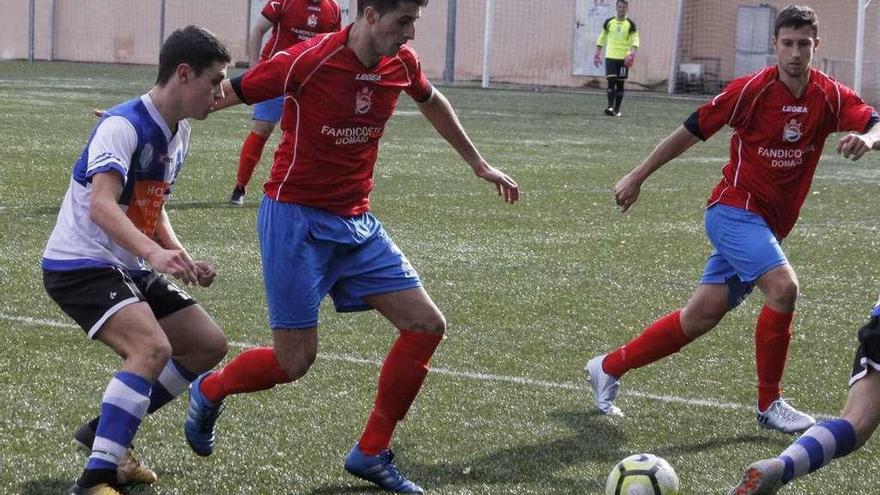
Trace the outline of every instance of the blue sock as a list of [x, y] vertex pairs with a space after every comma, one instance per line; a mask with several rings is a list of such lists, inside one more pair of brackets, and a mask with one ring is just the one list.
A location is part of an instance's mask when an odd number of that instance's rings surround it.
[[168, 403], [187, 389], [189, 385], [197, 376], [185, 368], [179, 363], [173, 359], [170, 359], [160, 374], [157, 381], [153, 386], [150, 396], [150, 403], [147, 413], [151, 414]]
[[101, 406], [101, 412], [91, 453], [86, 465], [86, 470], [115, 470], [127, 451], [148, 408], [152, 384], [144, 378], [129, 372], [119, 371], [110, 382], [104, 393]]
[[815, 471], [831, 462], [832, 459], [845, 456], [855, 450], [856, 436], [854, 428], [848, 421], [839, 418], [820, 422], [809, 429], [779, 456], [785, 464], [782, 480], [785, 484], [793, 479]]

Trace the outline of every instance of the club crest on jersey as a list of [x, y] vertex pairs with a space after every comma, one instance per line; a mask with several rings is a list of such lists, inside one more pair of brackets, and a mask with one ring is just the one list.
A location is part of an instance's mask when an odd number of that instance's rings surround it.
[[785, 124], [783, 131], [783, 139], [784, 141], [793, 143], [799, 141], [802, 136], [802, 123], [793, 118]]
[[310, 14], [307, 19], [307, 24], [309, 27], [313, 27], [317, 26], [318, 22], [318, 17], [314, 14]]
[[147, 170], [150, 166], [154, 158], [154, 150], [152, 144], [148, 143], [143, 146], [140, 156], [139, 163], [139, 168], [142, 170]]
[[356, 93], [356, 100], [355, 113], [359, 115], [366, 114], [370, 109], [372, 105], [372, 96], [373, 92], [369, 87], [364, 87]]

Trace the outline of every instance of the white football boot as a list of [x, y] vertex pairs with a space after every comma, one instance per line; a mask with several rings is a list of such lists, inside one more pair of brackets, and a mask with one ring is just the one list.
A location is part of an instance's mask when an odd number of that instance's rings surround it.
[[772, 429], [789, 434], [793, 434], [802, 432], [813, 426], [816, 421], [812, 416], [801, 412], [795, 409], [783, 399], [779, 398], [772, 403], [765, 412], [761, 412], [756, 409], [756, 417], [760, 426], [767, 429]]
[[623, 416], [623, 413], [613, 402], [617, 396], [620, 384], [618, 379], [604, 372], [602, 368], [602, 363], [606, 355], [600, 355], [589, 360], [586, 364], [584, 369], [588, 381], [594, 392], [597, 407], [603, 414], [615, 416]]

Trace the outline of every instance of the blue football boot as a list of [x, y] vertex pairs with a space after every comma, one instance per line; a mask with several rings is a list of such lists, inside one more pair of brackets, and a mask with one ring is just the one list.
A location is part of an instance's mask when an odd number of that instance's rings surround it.
[[344, 467], [348, 472], [357, 477], [371, 482], [385, 490], [397, 493], [408, 493], [425, 494], [424, 489], [404, 477], [393, 462], [394, 454], [389, 448], [374, 456], [369, 456], [363, 453], [357, 442], [346, 456]]
[[212, 454], [215, 440], [215, 424], [223, 410], [222, 402], [215, 403], [208, 400], [201, 392], [199, 387], [203, 379], [211, 373], [210, 371], [201, 375], [189, 385], [189, 405], [184, 425], [184, 431], [187, 442], [194, 452], [200, 456], [208, 456]]

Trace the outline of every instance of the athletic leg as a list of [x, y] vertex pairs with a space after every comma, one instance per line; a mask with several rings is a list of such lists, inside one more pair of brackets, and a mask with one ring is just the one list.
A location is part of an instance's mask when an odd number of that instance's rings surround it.
[[614, 102], [613, 106], [615, 114], [619, 116], [620, 112], [621, 105], [624, 95], [625, 91], [624, 87], [625, 79], [619, 78], [616, 80], [616, 84], [614, 98]]
[[377, 484], [386, 489], [404, 493], [423, 493], [421, 487], [406, 479], [397, 469], [393, 461], [393, 454], [389, 447], [396, 426], [406, 415], [421, 388], [428, 371], [430, 359], [444, 334], [446, 326], [445, 318], [422, 287], [363, 297], [364, 300], [387, 318], [399, 331], [399, 336], [387, 354], [381, 369], [373, 408], [360, 439], [347, 456], [345, 466], [348, 471], [357, 476]]
[[791, 328], [798, 292], [798, 282], [795, 272], [788, 263], [772, 269], [757, 279], [756, 284], [765, 296], [765, 302], [758, 319], [755, 331], [755, 346], [759, 396], [758, 411], [766, 411], [772, 403], [781, 397], [781, 381], [786, 363], [791, 337]]
[[149, 407], [151, 388], [171, 356], [171, 346], [148, 305], [142, 301], [124, 307], [111, 316], [102, 326], [96, 335], [96, 339], [107, 345], [123, 358], [123, 364], [108, 385], [102, 400], [100, 419], [97, 424], [92, 451], [85, 468], [77, 483], [79, 490], [104, 484], [112, 485], [116, 483], [118, 466], [125, 459], [132, 441]]
[[252, 129], [244, 142], [240, 153], [240, 157], [237, 174], [237, 179], [236, 186], [243, 188], [247, 187], [255, 169], [261, 158], [266, 143], [274, 129], [276, 123], [259, 120], [253, 120]]
[[243, 144], [240, 154], [236, 184], [230, 198], [230, 203], [236, 205], [243, 205], [246, 189], [261, 158], [265, 145], [275, 126], [282, 116], [284, 104], [284, 96], [254, 104], [252, 129]]

